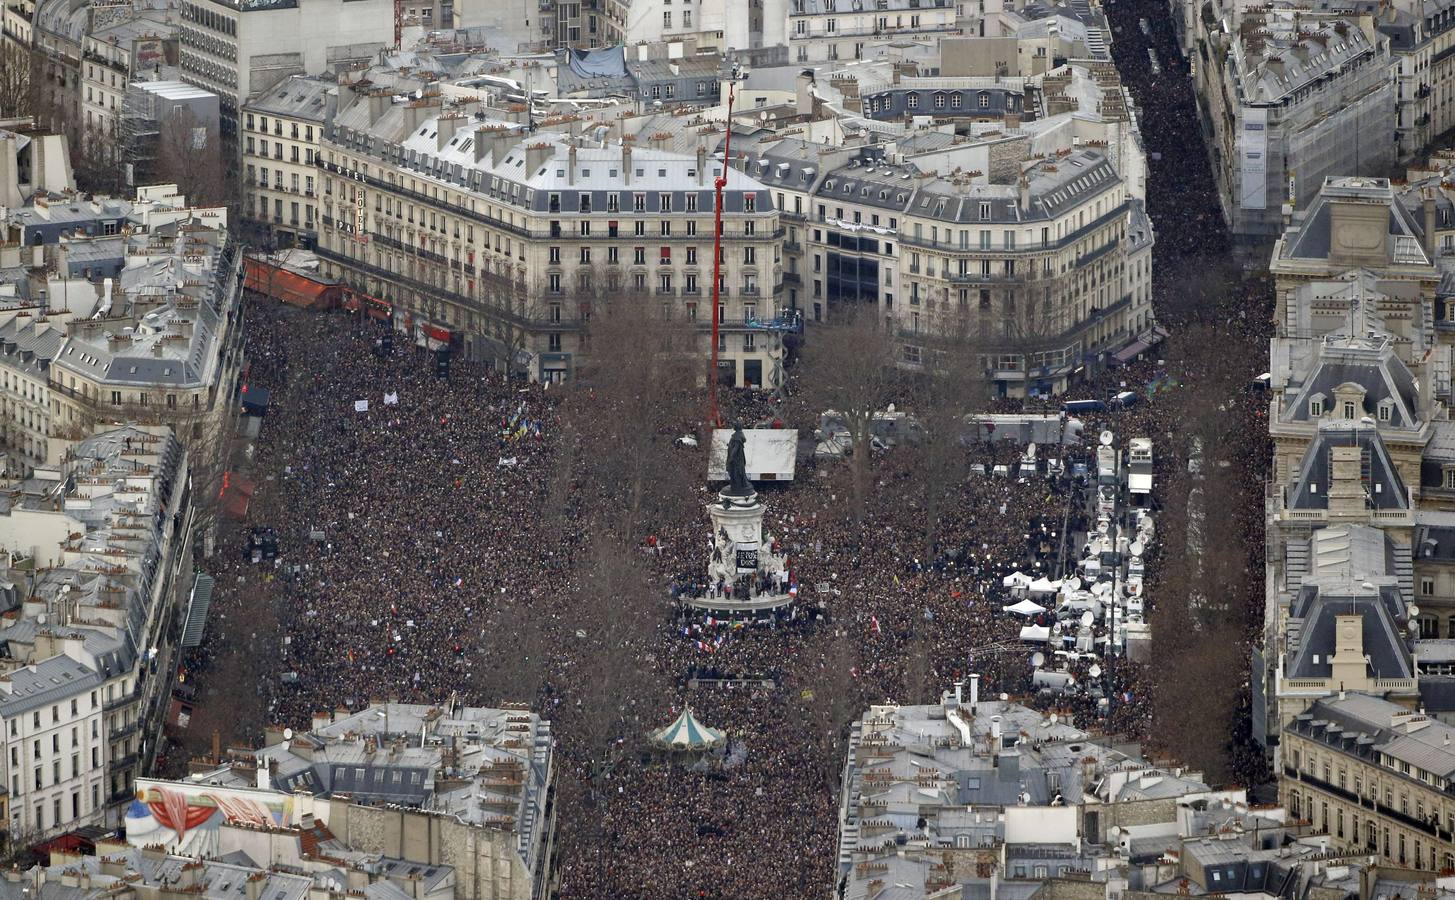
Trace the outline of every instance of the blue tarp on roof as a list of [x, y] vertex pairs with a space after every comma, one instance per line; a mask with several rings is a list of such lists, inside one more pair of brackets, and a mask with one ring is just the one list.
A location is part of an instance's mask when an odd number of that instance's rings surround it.
[[623, 78], [627, 76], [623, 46], [600, 48], [587, 50], [571, 49], [567, 51], [567, 62], [572, 71], [581, 78]]

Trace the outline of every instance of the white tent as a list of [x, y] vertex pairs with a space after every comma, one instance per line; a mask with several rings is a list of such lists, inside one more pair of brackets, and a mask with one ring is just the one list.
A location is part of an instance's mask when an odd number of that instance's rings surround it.
[[1050, 632], [1049, 628], [1042, 626], [1028, 625], [1021, 628], [1019, 638], [1024, 641], [1037, 642], [1046, 642], [1049, 638]]
[[1004, 587], [1023, 588], [1029, 586], [1033, 580], [1029, 575], [1017, 571], [1005, 577], [1002, 582]]
[[723, 743], [725, 739], [723, 732], [701, 724], [692, 713], [690, 707], [685, 707], [679, 716], [670, 724], [648, 735], [650, 742], [661, 748], [671, 750], [704, 751], [712, 749]]
[[1029, 617], [1045, 611], [1047, 608], [1040, 605], [1029, 599], [1023, 599], [1012, 605], [1003, 606], [1003, 611]]
[[1031, 594], [1049, 594], [1054, 593], [1059, 590], [1060, 585], [1059, 581], [1053, 581], [1044, 577], [1040, 577], [1031, 582], [1028, 587]]

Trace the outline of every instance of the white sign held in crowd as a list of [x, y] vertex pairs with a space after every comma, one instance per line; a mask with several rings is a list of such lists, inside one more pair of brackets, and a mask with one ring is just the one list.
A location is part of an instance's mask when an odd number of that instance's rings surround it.
[[369, 401], [365, 398], [360, 400], [356, 400], [354, 406], [356, 412], [367, 412], [369, 409]]

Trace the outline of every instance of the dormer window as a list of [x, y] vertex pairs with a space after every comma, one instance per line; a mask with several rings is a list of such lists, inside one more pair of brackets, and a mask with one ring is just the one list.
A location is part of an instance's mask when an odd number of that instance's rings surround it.
[[1309, 416], [1312, 418], [1318, 418], [1323, 416], [1325, 412], [1325, 397], [1321, 394], [1310, 397], [1309, 404]]
[[1387, 398], [1379, 402], [1377, 409], [1377, 417], [1380, 422], [1388, 422], [1392, 421], [1394, 405], [1392, 399]]
[[1351, 420], [1355, 418], [1357, 408], [1355, 402], [1346, 400], [1343, 404], [1343, 418], [1347, 420]]

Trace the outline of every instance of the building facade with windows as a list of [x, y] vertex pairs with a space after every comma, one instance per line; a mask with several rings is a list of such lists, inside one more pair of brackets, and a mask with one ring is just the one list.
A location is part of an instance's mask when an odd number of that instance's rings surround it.
[[1337, 18], [1306, 19], [1298, 30], [1274, 13], [1246, 12], [1230, 32], [1199, 17], [1202, 33], [1194, 57], [1194, 75], [1225, 215], [1235, 236], [1246, 243], [1274, 239], [1282, 232], [1284, 203], [1301, 210], [1318, 192], [1327, 177], [1383, 173], [1396, 161], [1396, 84], [1388, 38], [1376, 32], [1364, 33], [1357, 21]]
[[134, 781], [156, 751], [155, 738], [170, 695], [171, 643], [180, 592], [190, 571], [191, 514], [187, 455], [169, 428], [127, 426], [73, 442], [56, 465], [11, 482], [9, 506], [0, 517], [0, 544], [10, 571], [24, 559], [31, 573], [28, 597], [13, 597], [21, 614], [7, 619], [0, 636], [6, 645], [5, 678], [0, 683], [0, 728], [4, 738], [5, 785], [9, 789], [11, 834], [32, 840], [87, 825], [116, 826], [133, 799]]
[[221, 98], [224, 130], [233, 134], [241, 106], [289, 75], [319, 75], [353, 63], [368, 63], [393, 42], [394, 5], [390, 0], [183, 0], [180, 10], [180, 66], [183, 80], [216, 93]]
[[[437, 97], [395, 104], [387, 94], [362, 95], [336, 116], [325, 137], [320, 163], [323, 215], [317, 250], [327, 275], [340, 277], [419, 339], [446, 342], [477, 358], [493, 360], [544, 380], [564, 380], [587, 352], [587, 324], [592, 306], [620, 296], [653, 297], [667, 314], [698, 331], [705, 356], [711, 321], [714, 180], [721, 168], [701, 146], [695, 156], [635, 148], [632, 142], [606, 147], [545, 130], [530, 136], [503, 125], [482, 125], [467, 107], [442, 111]], [[771, 190], [737, 170], [728, 172], [724, 194], [720, 358], [732, 371], [735, 384], [772, 387], [781, 376], [783, 333], [775, 326], [782, 303], [781, 223]]]
[[244, 196], [242, 213], [248, 219], [271, 232], [278, 246], [299, 245], [310, 247], [315, 245], [320, 207], [318, 184], [320, 174], [314, 160], [322, 145], [324, 129], [336, 103], [337, 87], [333, 82], [306, 76], [293, 76], [277, 84], [243, 106], [241, 135]]
[[1449, 789], [1455, 776], [1454, 728], [1413, 709], [1374, 696], [1350, 693], [1318, 700], [1285, 729], [1282, 739], [1283, 757], [1278, 798], [1293, 819], [1305, 821], [1327, 837], [1331, 850], [1353, 850], [1376, 856], [1381, 865], [1436, 872], [1455, 868], [1455, 794]]
[[232, 415], [241, 361], [241, 258], [227, 238], [225, 209], [188, 209], [171, 184], [141, 191], [133, 204], [101, 200], [80, 213], [96, 234], [47, 247], [53, 263], [63, 262], [72, 248], [100, 254], [118, 269], [99, 286], [58, 276], [27, 285], [31, 296], [0, 314], [0, 435], [18, 473], [55, 464], [70, 442], [90, 434], [98, 424], [121, 420], [170, 426], [201, 457], [211, 458]]
[[1142, 207], [1100, 149], [1084, 149], [1030, 165], [1015, 184], [992, 184], [973, 176], [943, 177], [870, 156], [836, 169], [821, 181], [812, 202], [804, 304], [810, 322], [832, 317], [835, 307], [872, 305], [899, 336], [903, 363], [921, 365], [942, 349], [972, 347], [1002, 396], [1060, 391], [1077, 368], [1105, 364], [1105, 357], [1154, 327], [1151, 294], [1152, 229]]
[[864, 57], [866, 46], [891, 41], [899, 37], [946, 36], [959, 33], [960, 5], [952, 0], [790, 0], [787, 18], [787, 41], [791, 61], [801, 63], [859, 59]]
[[154, 73], [162, 66], [175, 63], [177, 56], [176, 24], [158, 12], [154, 17], [140, 17], [86, 33], [83, 42], [82, 80], [82, 110], [87, 139], [117, 140], [121, 137], [120, 123], [124, 113], [128, 85], [141, 74]]

